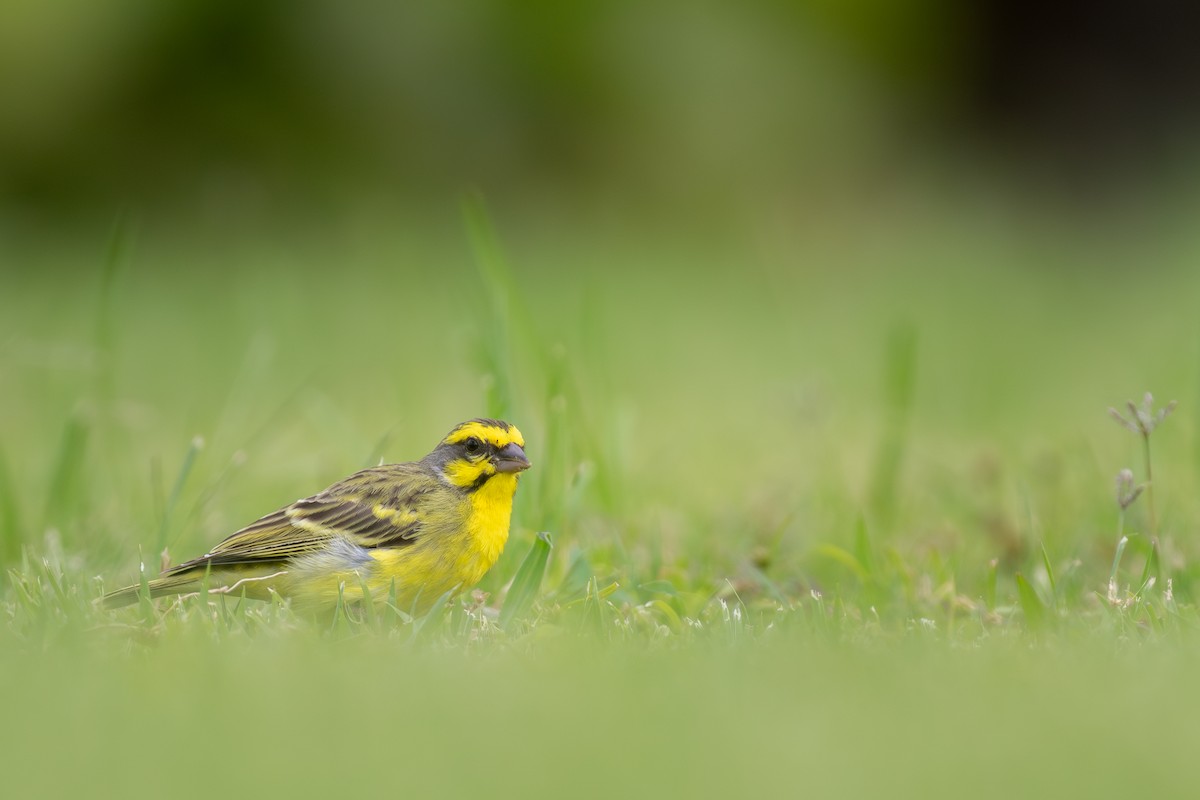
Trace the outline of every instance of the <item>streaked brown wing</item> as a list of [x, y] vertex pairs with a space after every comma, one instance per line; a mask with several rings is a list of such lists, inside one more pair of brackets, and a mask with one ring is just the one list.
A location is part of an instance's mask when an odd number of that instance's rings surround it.
[[373, 468], [353, 475], [315, 496], [297, 501], [232, 534], [203, 556], [172, 568], [163, 574], [170, 575], [220, 565], [278, 562], [321, 551], [336, 537], [342, 537], [364, 548], [399, 547], [412, 543], [422, 530], [423, 522], [419, 507], [421, 498], [436, 488], [436, 480], [409, 463]]
[[319, 497], [299, 501], [285, 511], [294, 526], [306, 530], [344, 536], [363, 548], [396, 547], [411, 543], [422, 528], [421, 516], [412, 502], [413, 497], [405, 498], [408, 502], [396, 502], [396, 498], [381, 499], [352, 497], [335, 500], [324, 500]]
[[205, 555], [168, 569], [163, 574], [169, 576], [214, 566], [271, 562], [280, 562], [300, 556], [317, 552], [327, 547], [331, 534], [305, 530], [295, 526], [286, 514], [287, 509], [281, 509], [236, 532], [221, 542]]

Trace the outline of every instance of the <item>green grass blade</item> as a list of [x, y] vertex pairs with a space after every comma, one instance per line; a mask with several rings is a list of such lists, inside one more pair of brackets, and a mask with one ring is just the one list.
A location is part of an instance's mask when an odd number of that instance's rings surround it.
[[1145, 564], [1140, 582], [1139, 594], [1147, 588], [1152, 577], [1157, 577], [1159, 570], [1159, 566], [1160, 556], [1157, 541], [1152, 541], [1150, 547], [1150, 552], [1147, 554]]
[[375, 606], [375, 600], [372, 596], [365, 573], [358, 574], [362, 595], [363, 621], [370, 629], [376, 629], [378, 623]]
[[499, 624], [506, 629], [511, 622], [525, 618], [532, 606], [542, 584], [552, 545], [551, 535], [545, 531], [537, 534], [531, 547], [519, 568], [512, 582], [499, 617]]
[[1019, 602], [1031, 630], [1037, 630], [1045, 626], [1047, 609], [1030, 583], [1018, 572], [1016, 578]]
[[116, 306], [117, 287], [130, 262], [133, 234], [128, 214], [121, 212], [114, 223], [100, 277], [93, 342], [98, 361], [96, 375], [96, 398], [107, 419], [112, 413], [115, 393], [114, 378], [115, 374], [116, 320], [118, 316]]
[[192, 439], [190, 443], [163, 511], [157, 543], [156, 552], [160, 553], [167, 547], [169, 535], [171, 517], [199, 453], [204, 447], [203, 437], [197, 436]]
[[76, 516], [82, 509], [85, 503], [85, 489], [83, 479], [85, 458], [91, 430], [89, 423], [80, 411], [70, 416], [65, 424], [56, 460], [51, 475], [44, 517], [46, 527], [62, 525]]
[[1111, 568], [1109, 579], [1111, 585], [1116, 585], [1119, 568], [1124, 552], [1128, 543], [1128, 537], [1122, 536], [1118, 541]]
[[329, 635], [335, 635], [342, 631], [348, 623], [344, 593], [345, 586], [344, 582], [339, 582], [338, 589], [337, 600], [332, 612], [332, 616], [328, 631]]
[[996, 607], [997, 588], [998, 578], [998, 569], [999, 563], [998, 559], [992, 559], [989, 564], [986, 576], [985, 589], [985, 600], [986, 608], [990, 611], [994, 611]]
[[1052, 593], [1057, 597], [1057, 592], [1055, 574], [1052, 564], [1044, 543], [1042, 541], [1040, 548], [1043, 561]]
[[576, 421], [570, 412], [575, 406], [570, 389], [565, 352], [556, 351], [547, 358], [545, 399], [543, 412], [544, 430], [541, 439], [538, 469], [522, 482], [533, 478], [535, 502], [531, 504], [537, 516], [531, 519], [526, 515], [525, 523], [536, 529], [559, 530], [561, 526], [567, 503], [575, 500], [575, 494], [569, 491], [570, 471], [582, 454], [573, 453], [570, 446], [571, 422]]
[[576, 549], [572, 554], [566, 571], [555, 590], [557, 596], [565, 600], [574, 600], [584, 592], [594, 573], [592, 565], [584, 552]]
[[24, 539], [21, 529], [18, 495], [13, 482], [12, 475], [8, 468], [3, 449], [0, 449], [0, 566], [15, 564], [20, 557]]
[[595, 633], [600, 633], [607, 629], [607, 616], [605, 609], [603, 590], [599, 586], [598, 581], [594, 575], [589, 580], [585, 597], [582, 604], [582, 610], [580, 622], [580, 630]]
[[508, 418], [515, 407], [515, 384], [513, 376], [512, 303], [514, 289], [511, 272], [505, 259], [482, 197], [476, 194], [465, 198], [462, 205], [464, 218], [487, 303], [487, 330], [483, 331], [479, 341], [479, 354], [480, 364], [488, 378], [485, 401], [488, 415], [502, 419]]
[[429, 638], [433, 633], [442, 628], [443, 621], [445, 617], [446, 606], [457, 591], [457, 587], [445, 592], [437, 598], [428, 611], [419, 617], [414, 618], [409, 642], [414, 642]]
[[860, 515], [856, 523], [854, 549], [853, 554], [866, 576], [870, 577], [873, 573], [875, 561], [865, 516]]
[[678, 592], [675, 587], [670, 581], [662, 580], [652, 580], [641, 584], [637, 587], [640, 591], [659, 594], [664, 594], [673, 597], [677, 596]]
[[843, 548], [827, 543], [818, 546], [814, 552], [845, 567], [861, 582], [866, 583], [869, 578], [868, 572], [854, 555]]
[[149, 585], [149, 578], [146, 567], [144, 556], [139, 547], [138, 600], [139, 611], [144, 621], [148, 623], [154, 620], [155, 616], [151, 591]]

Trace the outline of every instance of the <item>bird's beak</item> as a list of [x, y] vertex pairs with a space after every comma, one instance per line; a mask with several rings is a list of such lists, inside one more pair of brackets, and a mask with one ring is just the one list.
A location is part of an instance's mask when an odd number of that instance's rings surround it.
[[522, 447], [514, 443], [510, 443], [501, 449], [493, 459], [497, 473], [518, 473], [530, 467], [531, 465]]

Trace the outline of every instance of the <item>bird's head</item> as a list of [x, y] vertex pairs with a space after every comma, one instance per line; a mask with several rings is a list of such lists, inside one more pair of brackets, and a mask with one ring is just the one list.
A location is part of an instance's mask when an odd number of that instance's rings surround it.
[[518, 474], [531, 466], [524, 451], [524, 438], [518, 429], [509, 423], [492, 419], [474, 419], [456, 426], [439, 444], [426, 460], [452, 485], [468, 490], [478, 489], [493, 477], [499, 475], [510, 476], [514, 483]]

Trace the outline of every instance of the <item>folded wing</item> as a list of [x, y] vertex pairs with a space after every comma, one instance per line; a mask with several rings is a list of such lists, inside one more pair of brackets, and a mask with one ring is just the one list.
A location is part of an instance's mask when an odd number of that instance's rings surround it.
[[419, 507], [421, 498], [436, 487], [436, 480], [406, 464], [379, 467], [357, 473], [317, 495], [297, 501], [234, 533], [203, 556], [168, 569], [163, 576], [178, 575], [220, 566], [280, 563], [327, 549], [334, 540], [339, 538], [365, 549], [404, 547], [416, 541], [425, 526]]

